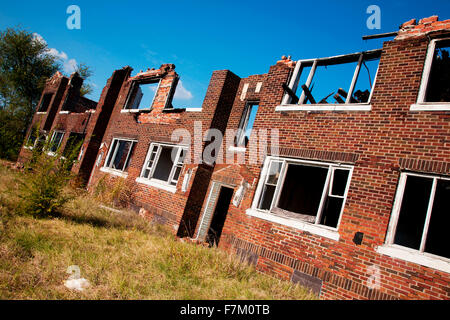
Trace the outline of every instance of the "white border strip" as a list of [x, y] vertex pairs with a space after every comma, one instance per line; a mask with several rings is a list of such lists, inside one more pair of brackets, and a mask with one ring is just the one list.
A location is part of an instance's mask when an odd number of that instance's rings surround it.
[[271, 214], [266, 212], [262, 212], [254, 209], [247, 209], [246, 212], [247, 215], [259, 218], [265, 220], [283, 225], [304, 231], [327, 238], [337, 241], [339, 241], [340, 236], [337, 231], [327, 229], [323, 227], [300, 221], [295, 219], [291, 219]]
[[405, 248], [392, 245], [384, 245], [376, 247], [376, 252], [382, 254], [395, 258], [422, 265], [428, 267], [449, 273], [450, 273], [450, 263], [436, 257], [432, 257], [423, 253], [419, 253], [418, 251], [409, 250]]
[[329, 104], [325, 104], [303, 105], [292, 104], [286, 105], [280, 105], [275, 108], [275, 111], [371, 111], [373, 105], [369, 104], [358, 104], [352, 103], [354, 104], [335, 104], [337, 105]]

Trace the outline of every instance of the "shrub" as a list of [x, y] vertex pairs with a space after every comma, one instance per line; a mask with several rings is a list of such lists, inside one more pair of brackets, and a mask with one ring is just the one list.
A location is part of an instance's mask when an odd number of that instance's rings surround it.
[[61, 208], [72, 197], [63, 190], [73, 176], [70, 169], [75, 161], [81, 144], [65, 157], [62, 157], [59, 149], [52, 156], [47, 153], [50, 143], [49, 138], [42, 142], [42, 147], [35, 145], [31, 161], [27, 164], [26, 169], [28, 173], [22, 183], [21, 206], [23, 213], [30, 214], [37, 217], [45, 217], [58, 215]]

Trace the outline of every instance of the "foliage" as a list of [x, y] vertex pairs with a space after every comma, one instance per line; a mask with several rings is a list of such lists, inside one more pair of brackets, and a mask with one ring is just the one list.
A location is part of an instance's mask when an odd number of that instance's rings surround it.
[[[81, 145], [81, 143], [76, 147], [65, 157], [63, 157], [60, 149], [50, 155], [48, 151], [51, 144], [50, 138], [45, 141], [38, 140], [33, 149], [31, 161], [27, 163], [26, 170], [30, 172], [23, 184], [22, 203], [21, 207], [23, 212], [38, 217], [57, 216], [60, 212], [60, 210], [66, 202], [70, 199], [69, 195], [63, 192], [65, 186], [73, 176], [70, 169], [75, 161]], [[42, 141], [43, 145], [39, 146], [39, 141]]]
[[1, 125], [0, 130], [0, 157], [10, 159], [15, 159], [17, 155], [25, 135], [26, 130], [32, 118], [35, 106], [38, 102], [46, 80], [54, 74], [60, 67], [55, 56], [50, 54], [46, 44], [36, 38], [32, 33], [16, 28], [9, 28], [0, 33], [0, 121]]
[[[318, 299], [304, 288], [286, 281], [282, 281], [260, 273], [252, 266], [240, 261], [236, 256], [215, 248], [206, 248], [202, 246], [176, 240], [168, 229], [150, 223], [133, 212], [125, 210], [118, 212], [107, 210], [99, 206], [97, 200], [85, 192], [81, 192], [62, 208], [60, 217], [52, 219], [36, 219], [32, 217], [16, 215], [18, 198], [12, 196], [2, 200], [9, 202], [5, 207], [0, 196], [0, 212], [8, 210], [13, 218], [9, 220], [6, 233], [0, 233], [0, 299], [223, 299], [292, 299], [296, 300]], [[12, 194], [18, 194], [22, 191], [13, 181], [20, 179], [27, 180], [30, 173], [21, 173], [4, 168], [0, 165], [0, 195], [5, 194], [5, 189], [10, 188]], [[91, 282], [91, 287], [82, 292], [69, 290], [62, 284], [68, 277], [67, 268], [73, 265], [79, 266], [82, 277]]]
[[[85, 80], [92, 76], [93, 72], [90, 67], [83, 63], [81, 63], [77, 65], [75, 72], [77, 72], [83, 80]], [[93, 89], [91, 85], [85, 81], [84, 81], [82, 86], [80, 90], [80, 94], [81, 96], [85, 96], [91, 93], [92, 93]]]
[[[0, 158], [15, 160], [17, 157], [28, 127], [31, 122], [36, 107], [40, 99], [46, 81], [57, 71], [62, 69], [57, 56], [53, 54], [45, 42], [34, 34], [19, 28], [8, 28], [0, 33]], [[77, 66], [76, 70], [85, 81], [93, 74], [89, 67], [82, 63]], [[82, 96], [92, 92], [91, 85], [84, 83], [81, 89]]]

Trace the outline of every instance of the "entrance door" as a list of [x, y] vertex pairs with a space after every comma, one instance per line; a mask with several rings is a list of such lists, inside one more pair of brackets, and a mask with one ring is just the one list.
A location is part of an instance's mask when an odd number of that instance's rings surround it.
[[220, 237], [225, 221], [228, 210], [232, 197], [233, 193], [233, 189], [228, 187], [222, 186], [220, 190], [219, 196], [217, 201], [210, 226], [208, 232], [206, 239], [210, 246], [218, 245]]

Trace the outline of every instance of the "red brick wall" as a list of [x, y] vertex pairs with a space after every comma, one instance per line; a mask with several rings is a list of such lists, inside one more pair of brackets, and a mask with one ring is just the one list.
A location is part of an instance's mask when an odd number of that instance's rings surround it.
[[[102, 160], [94, 169], [89, 184], [92, 189], [102, 177], [110, 174], [99, 171], [104, 163], [109, 148], [114, 137], [125, 137], [138, 140], [127, 174], [127, 181], [133, 186], [134, 196], [130, 205], [137, 209], [145, 209], [144, 213], [148, 218], [173, 227], [175, 232], [184, 218], [179, 231], [185, 230], [185, 221], [190, 219], [198, 211], [197, 206], [203, 202], [202, 190], [209, 183], [208, 172], [212, 172], [212, 166], [204, 166], [199, 171], [196, 165], [185, 165], [179, 177], [176, 193], [171, 192], [135, 182], [136, 178], [140, 175], [151, 142], [162, 142], [175, 143], [170, 139], [174, 129], [185, 129], [189, 131], [193, 140], [194, 136], [194, 121], [200, 121], [204, 133], [208, 128], [216, 128], [222, 131], [226, 125], [229, 113], [236, 91], [239, 78], [227, 70], [215, 71], [212, 76], [203, 104], [201, 112], [170, 112], [163, 110], [168, 96], [171, 83], [178, 77], [174, 70], [174, 65], [162, 65], [160, 69], [147, 71], [132, 77], [126, 77], [124, 81], [103, 139], [104, 144]], [[122, 112], [133, 80], [150, 80], [152, 79], [161, 79], [160, 87], [155, 98], [152, 111], [138, 113]], [[184, 175], [188, 168], [194, 169], [190, 182], [190, 188], [185, 192], [181, 192], [181, 185]], [[206, 141], [200, 141], [203, 150]], [[192, 155], [194, 146], [194, 141], [192, 141]]]
[[[249, 257], [254, 255], [258, 256], [257, 269], [290, 280], [295, 269], [322, 282], [321, 298], [330, 299], [450, 299], [450, 277], [448, 273], [377, 253], [376, 248], [384, 243], [401, 169], [450, 175], [450, 150], [448, 144], [450, 112], [438, 112], [410, 111], [410, 106], [416, 102], [429, 40], [424, 35], [389, 41], [384, 44], [376, 82], [371, 103], [372, 111], [343, 111], [275, 111], [275, 107], [280, 104], [283, 96], [282, 83], [288, 80], [292, 67], [280, 63], [270, 68], [260, 95], [260, 105], [253, 129], [280, 129], [280, 155], [303, 159], [354, 164], [354, 170], [341, 222], [338, 229], [340, 239], [336, 241], [310, 233], [247, 215], [245, 211], [250, 208], [258, 181], [253, 183], [252, 176], [260, 177], [261, 165], [233, 166], [217, 166], [210, 180], [238, 186], [244, 178], [252, 186], [238, 208], [231, 203], [220, 242], [220, 247], [233, 250]], [[367, 270], [373, 265], [379, 267], [381, 277], [380, 290], [370, 289], [366, 284], [371, 274]], [[236, 98], [228, 128], [236, 129], [242, 106]], [[357, 246], [352, 240], [356, 232], [364, 232], [363, 244]]]

